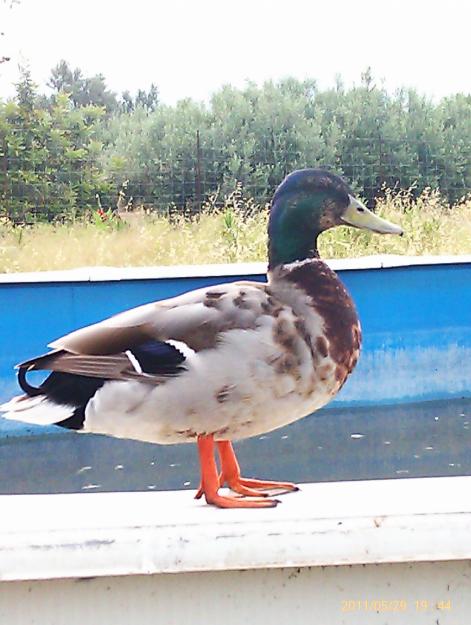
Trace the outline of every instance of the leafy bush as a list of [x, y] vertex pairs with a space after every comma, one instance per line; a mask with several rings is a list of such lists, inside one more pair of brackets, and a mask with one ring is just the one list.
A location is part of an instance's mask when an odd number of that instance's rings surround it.
[[471, 190], [471, 96], [458, 94], [434, 103], [411, 89], [390, 94], [376, 83], [368, 70], [359, 86], [346, 90], [339, 80], [335, 88], [321, 91], [313, 80], [300, 81], [292, 78], [259, 86], [249, 83], [241, 90], [227, 85], [214, 94], [207, 105], [186, 99], [173, 106], [160, 104], [156, 87], [133, 98], [126, 93], [111, 106], [103, 76], [87, 79], [63, 62], [53, 71], [55, 89], [70, 88], [70, 94], [60, 92], [49, 98], [38, 96], [28, 71], [24, 71], [14, 101], [0, 102], [0, 213], [17, 222], [65, 219], [71, 220], [95, 207], [97, 194], [106, 208], [115, 208], [118, 191], [127, 180], [126, 199], [155, 211], [189, 214], [200, 212], [210, 197], [213, 210], [224, 205], [223, 199], [239, 182], [260, 207], [270, 199], [274, 189], [287, 173], [301, 167], [324, 166], [344, 174], [357, 192], [371, 204], [387, 188], [412, 188], [415, 198], [426, 188], [437, 188], [453, 204]]
[[96, 137], [96, 127], [103, 113], [103, 108], [92, 106], [73, 108], [66, 94], [59, 94], [49, 109], [37, 106], [36, 88], [26, 70], [21, 82], [17, 87], [17, 100], [0, 104], [0, 214], [16, 222], [30, 222], [39, 217], [47, 220], [72, 218], [79, 212], [96, 204], [96, 193], [107, 194], [111, 186], [102, 172], [100, 160], [103, 145]]
[[173, 107], [160, 105], [153, 113], [137, 109], [132, 114], [115, 116], [109, 123], [104, 158], [104, 171], [117, 184], [126, 177], [137, 202], [160, 208], [174, 204], [180, 208], [199, 209], [204, 198], [218, 190], [225, 193], [239, 180], [260, 204], [268, 200], [276, 186], [288, 172], [301, 167], [326, 166], [344, 174], [360, 194], [371, 203], [385, 185], [392, 188], [408, 188], [414, 185], [417, 194], [427, 187], [439, 188], [453, 203], [471, 189], [471, 96], [456, 95], [435, 104], [412, 90], [403, 90], [391, 95], [375, 84], [367, 71], [360, 86], [347, 90], [339, 83], [335, 89], [320, 91], [312, 81], [285, 80], [278, 83], [268, 82], [261, 87], [251, 84], [242, 89], [227, 86], [215, 93], [206, 107], [187, 99]]

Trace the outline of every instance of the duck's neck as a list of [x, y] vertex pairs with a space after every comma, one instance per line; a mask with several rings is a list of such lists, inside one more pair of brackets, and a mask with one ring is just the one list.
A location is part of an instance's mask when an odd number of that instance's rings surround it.
[[269, 243], [268, 250], [269, 269], [272, 270], [279, 266], [311, 258], [319, 258], [317, 246], [317, 238], [321, 231], [319, 221], [324, 197], [318, 197], [314, 205], [312, 195], [298, 193], [295, 195], [287, 194], [275, 200], [271, 209], [268, 230]]

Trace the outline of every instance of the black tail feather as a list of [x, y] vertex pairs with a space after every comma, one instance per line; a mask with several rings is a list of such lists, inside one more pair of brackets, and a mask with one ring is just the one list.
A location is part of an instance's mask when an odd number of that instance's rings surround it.
[[33, 397], [39, 395], [44, 394], [44, 391], [39, 387], [34, 387], [27, 382], [26, 378], [26, 374], [31, 368], [31, 366], [26, 366], [20, 365], [18, 372], [18, 383], [21, 388], [28, 396]]
[[33, 368], [29, 365], [20, 365], [18, 372], [18, 382], [21, 388], [28, 396], [32, 397], [40, 395], [45, 395], [55, 403], [74, 406], [78, 407], [86, 403], [96, 392], [105, 383], [106, 379], [54, 371], [37, 387], [32, 386], [26, 379], [27, 372]]
[[89, 377], [61, 372], [51, 372], [44, 382], [37, 387], [32, 386], [26, 379], [27, 372], [31, 369], [31, 365], [20, 365], [18, 373], [18, 381], [21, 388], [27, 395], [31, 397], [43, 395], [53, 402], [60, 405], [69, 406], [74, 409], [72, 415], [66, 419], [55, 424], [68, 429], [77, 430], [82, 429], [85, 419], [85, 409], [88, 402], [103, 385], [106, 381], [105, 379]]
[[61, 372], [52, 372], [39, 387], [40, 392], [46, 395], [49, 399], [58, 404], [68, 405], [77, 407], [85, 406], [90, 399], [94, 396], [98, 389], [102, 387], [106, 380], [102, 378], [89, 377], [80, 375]]
[[64, 420], [56, 423], [55, 425], [68, 429], [75, 430], [77, 431], [82, 429], [84, 425], [85, 419], [85, 406], [81, 406], [76, 408], [71, 416]]

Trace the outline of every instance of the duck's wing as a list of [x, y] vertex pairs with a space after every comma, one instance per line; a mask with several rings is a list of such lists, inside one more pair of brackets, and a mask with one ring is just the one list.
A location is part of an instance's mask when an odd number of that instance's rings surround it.
[[265, 284], [246, 282], [235, 282], [197, 290], [174, 298], [144, 305], [116, 315], [96, 324], [80, 329], [54, 341], [50, 346], [55, 350], [48, 354], [20, 364], [20, 370], [41, 369], [107, 379], [134, 379], [139, 378], [143, 381], [158, 383], [165, 377], [178, 374], [185, 369], [185, 361], [191, 353], [215, 347], [223, 334], [232, 329], [255, 329], [261, 315], [268, 314], [277, 307]]
[[149, 339], [122, 352], [106, 355], [93, 355], [72, 353], [62, 349], [57, 349], [43, 355], [18, 364], [20, 386], [30, 395], [41, 394], [44, 390], [44, 384], [37, 389], [30, 386], [26, 379], [26, 372], [33, 370], [45, 370], [89, 378], [95, 378], [103, 380], [130, 380], [137, 379], [154, 384], [159, 384], [169, 377], [177, 375], [185, 370], [184, 362], [186, 358], [185, 354], [178, 348], [178, 343], [154, 340]]

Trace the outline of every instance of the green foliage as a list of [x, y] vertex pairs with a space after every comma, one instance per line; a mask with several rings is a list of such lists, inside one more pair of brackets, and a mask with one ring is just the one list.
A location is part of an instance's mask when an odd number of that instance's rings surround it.
[[79, 68], [71, 69], [65, 60], [61, 60], [51, 71], [51, 75], [48, 84], [57, 94], [66, 93], [69, 95], [70, 101], [75, 107], [96, 106], [100, 106], [105, 108], [109, 112], [117, 109], [118, 105], [116, 94], [107, 89], [104, 76], [101, 73], [91, 77], [84, 77]]
[[210, 197], [214, 208], [224, 207], [223, 198], [239, 184], [260, 206], [270, 199], [273, 190], [288, 172], [301, 167], [324, 166], [344, 174], [360, 195], [371, 203], [383, 193], [382, 188], [413, 189], [417, 197], [425, 188], [437, 188], [453, 204], [471, 190], [471, 95], [456, 94], [435, 103], [411, 89], [389, 93], [366, 70], [359, 85], [346, 90], [339, 78], [333, 89], [320, 90], [314, 81], [291, 78], [258, 86], [249, 82], [243, 89], [224, 85], [205, 105], [186, 98], [173, 106], [160, 104], [156, 85], [133, 96], [125, 91], [120, 98], [107, 89], [103, 75], [84, 77], [80, 69], [73, 69], [63, 60], [52, 70], [50, 85], [56, 93], [50, 98], [39, 95], [28, 71], [24, 70], [14, 101], [0, 102], [0, 212], [17, 221], [74, 217], [93, 207], [98, 193], [105, 207], [114, 207], [122, 181], [128, 181], [126, 193], [137, 204], [156, 210], [178, 210], [188, 214], [199, 212]]
[[122, 93], [120, 98], [107, 88], [105, 77], [101, 73], [88, 77], [84, 76], [80, 68], [72, 69], [65, 60], [61, 60], [51, 71], [48, 86], [56, 93], [50, 98], [45, 97], [44, 103], [47, 107], [49, 102], [54, 100], [56, 94], [66, 93], [74, 107], [91, 106], [97, 106], [104, 107], [107, 113], [118, 112], [129, 113], [140, 107], [148, 111], [155, 111], [159, 102], [159, 92], [157, 87], [153, 82], [148, 90], [139, 89], [134, 97], [127, 89]]
[[182, 208], [197, 209], [207, 195], [217, 190], [227, 192], [238, 180], [258, 202], [266, 201], [285, 174], [297, 168], [312, 166], [327, 166], [344, 174], [362, 196], [371, 203], [385, 185], [394, 188], [408, 188], [414, 184], [417, 194], [427, 187], [438, 187], [452, 202], [462, 197], [471, 187], [471, 96], [455, 95], [436, 104], [412, 90], [401, 90], [392, 95], [375, 83], [368, 70], [359, 86], [346, 91], [339, 80], [335, 89], [319, 91], [314, 82], [289, 79], [276, 83], [268, 82], [260, 87], [250, 83], [241, 90], [227, 85], [213, 95], [207, 107], [187, 99], [172, 107], [162, 105], [152, 112], [136, 109], [131, 114], [115, 116], [109, 123], [104, 160], [104, 170], [116, 183], [128, 177], [130, 190], [137, 201], [158, 208], [174, 204]]
[[105, 209], [100, 208], [93, 212], [91, 217], [91, 221], [96, 228], [100, 230], [120, 230], [129, 226], [125, 221], [121, 220], [119, 216], [111, 209]]
[[159, 92], [157, 86], [152, 82], [148, 91], [141, 89], [138, 90], [136, 95], [133, 97], [128, 90], [124, 91], [121, 95], [121, 102], [118, 104], [122, 112], [129, 113], [133, 111], [137, 108], [142, 108], [147, 111], [152, 112], [156, 109], [159, 103]]
[[16, 222], [29, 222], [39, 217], [43, 219], [72, 218], [76, 213], [94, 205], [96, 194], [109, 192], [109, 184], [102, 173], [99, 160], [103, 145], [95, 138], [97, 124], [103, 114], [103, 109], [91, 106], [76, 108], [71, 107], [68, 96], [60, 94], [48, 111], [37, 106], [36, 88], [28, 70], [24, 69], [21, 80], [17, 87], [17, 99], [0, 105], [0, 214]]

